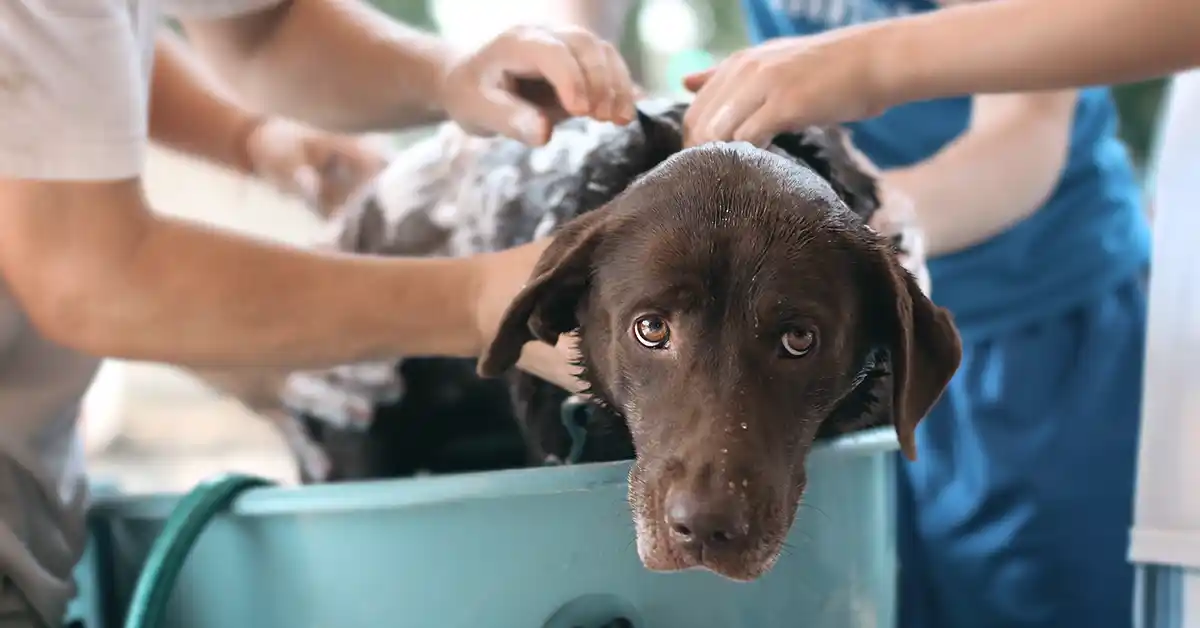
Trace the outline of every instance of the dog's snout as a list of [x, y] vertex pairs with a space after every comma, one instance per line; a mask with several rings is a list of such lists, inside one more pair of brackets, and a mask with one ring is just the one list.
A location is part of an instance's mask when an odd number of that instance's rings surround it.
[[693, 490], [673, 489], [668, 492], [665, 504], [665, 517], [673, 542], [690, 552], [707, 551], [719, 551], [735, 545], [745, 537], [748, 531], [744, 507], [741, 499]]

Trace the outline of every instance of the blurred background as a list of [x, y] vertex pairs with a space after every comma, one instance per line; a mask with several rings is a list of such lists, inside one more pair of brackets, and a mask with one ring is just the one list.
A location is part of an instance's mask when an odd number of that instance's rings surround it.
[[[275, 432], [262, 420], [216, 395], [174, 368], [157, 365], [111, 361], [105, 364], [84, 404], [84, 428], [92, 470], [98, 480], [118, 483], [124, 490], [138, 492], [184, 490], [208, 475], [225, 470], [252, 472], [286, 482], [295, 480], [292, 464]], [[260, 184], [160, 149], [152, 152], [145, 177], [152, 205], [166, 212], [279, 241], [302, 244], [317, 236], [318, 221], [297, 203]], [[746, 44], [738, 0], [636, 0], [621, 30], [620, 47], [639, 81], [651, 93], [677, 92], [682, 75], [704, 67]], [[373, 0], [376, 6], [405, 22], [438, 32], [462, 44], [479, 43], [511, 24], [543, 21], [562, 7], [553, 0]], [[1122, 134], [1141, 169], [1152, 151], [1164, 81], [1154, 81], [1120, 87], [1115, 91], [1122, 118]]]

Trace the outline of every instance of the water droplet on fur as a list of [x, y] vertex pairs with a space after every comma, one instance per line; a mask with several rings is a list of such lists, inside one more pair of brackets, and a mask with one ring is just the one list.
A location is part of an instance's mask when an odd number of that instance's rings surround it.
[[740, 424], [742, 429], [744, 430], [748, 429], [748, 426], [746, 422], [743, 422]]
[[728, 449], [726, 448], [722, 448], [721, 451], [722, 454], [726, 454], [728, 453]]
[[748, 487], [748, 481], [747, 479], [743, 479], [742, 482], [742, 486], [744, 487]]

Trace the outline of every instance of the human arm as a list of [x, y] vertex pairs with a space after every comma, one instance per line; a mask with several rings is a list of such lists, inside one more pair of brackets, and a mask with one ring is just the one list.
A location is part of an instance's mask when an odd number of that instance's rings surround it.
[[[377, 258], [301, 250], [254, 240], [153, 214], [145, 207], [136, 181], [73, 183], [0, 179], [0, 275], [41, 334], [65, 346], [98, 356], [214, 367], [277, 366], [300, 369], [408, 355], [476, 356], [493, 332], [509, 296], [520, 290], [547, 241], [475, 258]], [[520, 366], [568, 387], [574, 385], [565, 357], [548, 347], [530, 347]]]
[[358, 0], [285, 0], [273, 8], [246, 15], [182, 22], [190, 39], [225, 79], [257, 107], [279, 112], [324, 128], [362, 131], [400, 128], [437, 120], [448, 115], [476, 133], [501, 133], [538, 144], [547, 140], [554, 121], [550, 107], [536, 108], [516, 97], [515, 79], [546, 79], [554, 87], [565, 113], [624, 123], [634, 117], [628, 71], [613, 47], [580, 30], [519, 27], [506, 31], [469, 57], [456, 52], [440, 39], [399, 24]]
[[[156, 214], [147, 207], [139, 181], [147, 130], [140, 47], [121, 4], [104, 2], [85, 13], [60, 18], [60, 5], [46, 0], [28, 0], [19, 6], [0, 3], [0, 22], [10, 27], [0, 42], [0, 103], [6, 115], [0, 117], [0, 280], [38, 332], [64, 346], [97, 355], [197, 365], [277, 365], [300, 368], [416, 354], [476, 355], [484, 344], [479, 306], [483, 274], [476, 259], [378, 259], [299, 250], [222, 232]], [[515, 261], [510, 275], [524, 281], [534, 262], [526, 257]], [[505, 266], [506, 256], [487, 258], [491, 266]]]
[[[1008, 0], [957, 7], [911, 18], [885, 28], [879, 43], [881, 80], [888, 104], [974, 93], [995, 93], [1083, 87], [1150, 79], [1200, 64], [1200, 14], [1191, 0]], [[997, 31], [1005, 31], [1005, 37], [995, 37]]]
[[883, 172], [883, 182], [910, 198], [930, 257], [956, 252], [987, 240], [1028, 216], [1044, 203], [1059, 180], [1066, 163], [1077, 92], [1065, 91], [975, 96], [973, 100], [971, 119], [966, 131], [931, 158], [911, 166]]
[[718, 139], [743, 139], [760, 144], [778, 133], [811, 124], [837, 123], [870, 117], [903, 102], [962, 95], [1059, 89], [1148, 78], [1200, 64], [1200, 13], [1189, 0], [1007, 0], [962, 6], [836, 30], [814, 36], [780, 39], [737, 53], [711, 69], [688, 77], [684, 84], [698, 94], [685, 122], [690, 145]]
[[325, 128], [349, 131], [368, 131], [406, 127], [436, 121], [444, 117], [440, 93], [443, 75], [459, 52], [438, 37], [398, 23], [365, 2], [354, 0], [285, 0], [262, 11], [212, 18], [181, 17], [181, 25], [192, 46], [237, 93], [257, 108], [285, 115]]
[[248, 138], [262, 122], [263, 118], [233, 103], [217, 84], [209, 79], [187, 54], [185, 45], [177, 36], [165, 31], [156, 38], [154, 70], [151, 83], [149, 117], [149, 132], [152, 140], [167, 147], [203, 159], [245, 175], [255, 174], [248, 149]]
[[433, 259], [380, 259], [301, 250], [263, 242], [154, 214], [146, 206], [137, 181], [74, 183], [4, 179], [0, 181], [0, 270], [11, 292], [44, 335], [78, 351], [110, 357], [200, 365], [283, 365], [299, 368], [414, 354], [473, 355], [481, 345], [474, 314], [474, 264], [469, 260]]
[[156, 39], [155, 63], [150, 96], [149, 132], [151, 139], [163, 145], [243, 174], [258, 177], [284, 192], [301, 197], [313, 208], [327, 215], [339, 207], [352, 192], [385, 166], [385, 157], [358, 138], [329, 133], [303, 126], [282, 118], [255, 114], [236, 103], [223, 87], [195, 62], [185, 42], [165, 29]]

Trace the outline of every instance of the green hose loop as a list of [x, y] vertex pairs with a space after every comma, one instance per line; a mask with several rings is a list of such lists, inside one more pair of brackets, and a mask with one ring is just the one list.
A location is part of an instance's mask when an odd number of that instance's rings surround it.
[[171, 593], [191, 550], [214, 517], [224, 512], [237, 497], [248, 490], [271, 485], [270, 481], [259, 477], [237, 474], [228, 474], [206, 480], [191, 491], [176, 505], [152, 547], [136, 583], [124, 624], [125, 628], [161, 628]]

